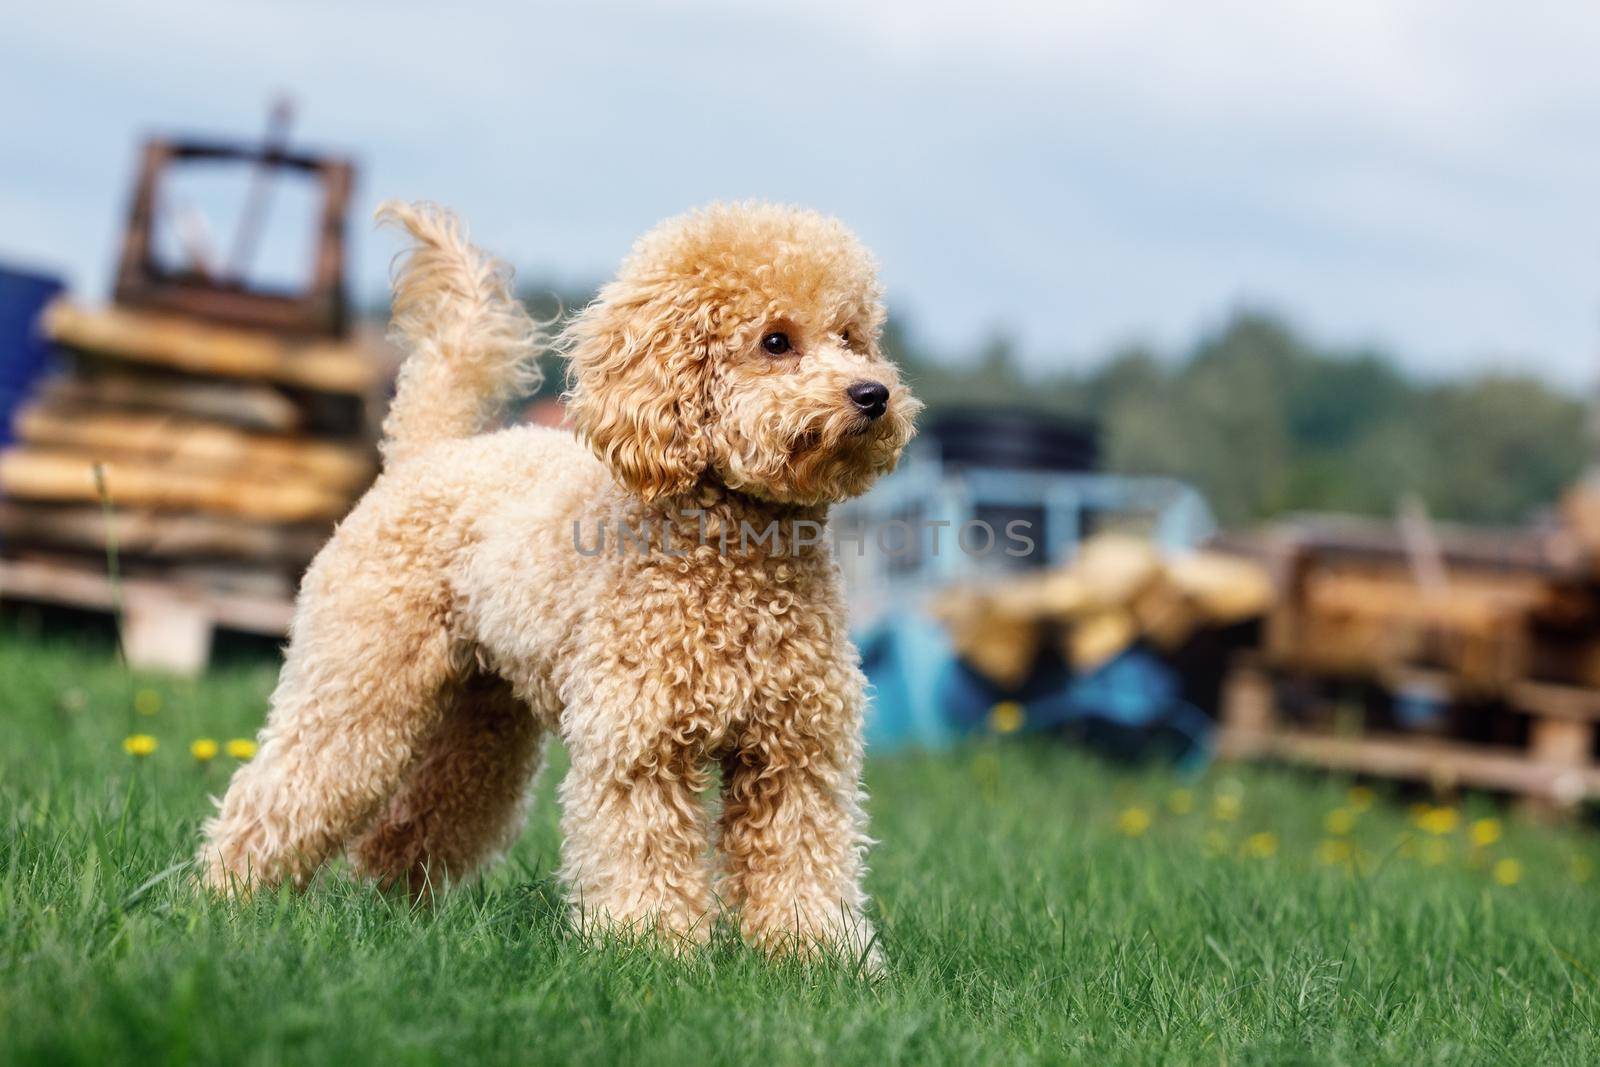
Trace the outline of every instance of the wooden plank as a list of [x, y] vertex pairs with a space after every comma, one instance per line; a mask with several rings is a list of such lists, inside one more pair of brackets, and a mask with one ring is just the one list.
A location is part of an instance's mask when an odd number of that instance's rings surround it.
[[[177, 598], [200, 607], [216, 627], [273, 637], [286, 635], [294, 610], [291, 599], [215, 593], [202, 589], [148, 579], [130, 578], [120, 583], [123, 603], [128, 607], [141, 600], [167, 604]], [[116, 589], [103, 572], [51, 562], [0, 559], [0, 600], [42, 603], [92, 610], [114, 611], [117, 601]]]
[[1232, 755], [1297, 762], [1348, 773], [1424, 781], [1440, 787], [1466, 786], [1493, 789], [1546, 798], [1565, 805], [1600, 794], [1600, 767], [1554, 765], [1536, 760], [1528, 752], [1496, 746], [1484, 746], [1434, 740], [1375, 736], [1338, 737], [1297, 730], [1285, 730], [1235, 739], [1224, 734], [1219, 749]]
[[1530, 750], [1536, 760], [1548, 766], [1582, 767], [1590, 762], [1594, 739], [1594, 723], [1570, 719], [1541, 719], [1533, 722], [1530, 740]]
[[1380, 680], [1390, 690], [1418, 687], [1444, 692], [1450, 700], [1477, 700], [1490, 699], [1502, 701], [1512, 710], [1543, 718], [1582, 721], [1600, 721], [1600, 690], [1585, 687], [1534, 681], [1518, 681], [1502, 688], [1486, 690], [1472, 686], [1458, 676], [1444, 671], [1408, 667], [1383, 674]]
[[203, 374], [273, 381], [326, 392], [365, 395], [380, 387], [384, 376], [383, 360], [365, 346], [217, 325], [175, 315], [138, 311], [120, 307], [88, 308], [60, 298], [47, 308], [42, 320], [45, 334], [58, 344], [115, 359]]
[[208, 663], [213, 641], [213, 621], [203, 605], [182, 597], [162, 598], [147, 596], [132, 598], [126, 606], [121, 628], [122, 649], [129, 665], [137, 669], [165, 671], [185, 676], [199, 675]]
[[1553, 784], [1548, 792], [1534, 795], [1530, 800], [1536, 814], [1553, 814], [1582, 800], [1584, 795], [1571, 783], [1590, 763], [1594, 747], [1595, 723], [1588, 721], [1573, 719], [1536, 718], [1532, 724], [1529, 743], [1532, 758], [1546, 769]]
[[1508, 694], [1508, 702], [1517, 708], [1547, 719], [1560, 719], [1589, 722], [1600, 721], [1600, 690], [1538, 682], [1521, 682], [1512, 686]]
[[370, 483], [376, 472], [375, 456], [358, 446], [291, 435], [251, 433], [218, 423], [181, 416], [65, 408], [47, 401], [28, 404], [16, 417], [13, 429], [18, 440], [31, 444], [85, 453], [95, 459], [139, 459], [190, 468], [252, 473], [277, 468], [353, 494]]
[[[1408, 551], [1401, 532], [1393, 521], [1347, 515], [1298, 514], [1277, 521], [1263, 532], [1227, 534], [1217, 540], [1233, 551], [1251, 555], [1262, 551], [1263, 542], [1293, 542], [1299, 549], [1326, 562], [1358, 561], [1399, 570], [1408, 568]], [[1546, 529], [1536, 526], [1499, 528], [1436, 522], [1432, 524], [1452, 581], [1464, 571], [1485, 572], [1498, 570], [1558, 576], [1574, 575], [1582, 561]]]
[[[167, 560], [222, 558], [301, 565], [310, 560], [332, 532], [332, 523], [269, 523], [198, 514], [169, 514], [146, 509], [116, 509], [110, 519], [118, 550], [125, 555]], [[0, 499], [0, 540], [9, 545], [47, 546], [99, 553], [107, 551], [107, 517], [101, 506], [28, 504]]]
[[1243, 758], [1255, 754], [1258, 745], [1271, 734], [1276, 722], [1276, 701], [1272, 679], [1268, 673], [1255, 663], [1243, 657], [1237, 660], [1225, 679], [1221, 702], [1221, 754], [1229, 758]]
[[1574, 539], [1583, 557], [1583, 561], [1591, 574], [1600, 573], [1600, 480], [1589, 476], [1576, 484], [1566, 495], [1561, 504], [1561, 512], [1566, 529]]
[[[352, 504], [352, 495], [299, 479], [248, 478], [173, 469], [157, 463], [116, 461], [102, 463], [107, 492], [114, 506], [203, 512], [274, 521], [303, 522], [338, 519]], [[94, 462], [83, 455], [24, 446], [0, 452], [0, 492], [17, 499], [64, 503], [96, 503], [102, 498], [94, 473]]]

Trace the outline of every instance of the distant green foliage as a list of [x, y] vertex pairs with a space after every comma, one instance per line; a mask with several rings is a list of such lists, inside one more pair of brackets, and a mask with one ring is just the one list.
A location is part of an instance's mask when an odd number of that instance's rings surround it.
[[[553, 339], [560, 327], [568, 318], [588, 304], [594, 297], [595, 289], [563, 283], [536, 283], [523, 286], [519, 295], [535, 319], [543, 325], [547, 337]], [[546, 359], [544, 366], [544, 376], [539, 388], [526, 399], [530, 401], [558, 397], [565, 390], [565, 366], [554, 359]]]
[[[1438, 518], [1485, 522], [1518, 522], [1550, 504], [1579, 473], [1587, 457], [1584, 402], [1530, 377], [1489, 376], [1430, 384], [1410, 378], [1382, 351], [1319, 348], [1272, 315], [1243, 310], [1177, 360], [1137, 347], [1124, 348], [1085, 373], [1030, 374], [1020, 366], [1010, 340], [997, 333], [968, 356], [934, 355], [916, 341], [902, 319], [891, 319], [883, 340], [933, 414], [942, 409], [976, 405], [1026, 408], [1090, 419], [1101, 427], [1104, 464], [1115, 472], [1176, 475], [1197, 484], [1225, 523], [1243, 523], [1294, 510], [1332, 510], [1391, 515], [1400, 497], [1416, 492]], [[582, 307], [592, 294], [580, 287], [537, 285], [527, 288], [526, 302], [543, 321]], [[551, 365], [538, 395], [555, 395], [562, 387], [561, 368]]]
[[1551, 503], [1579, 473], [1587, 457], [1583, 402], [1529, 377], [1488, 376], [1440, 384], [1413, 381], [1381, 352], [1319, 349], [1272, 316], [1246, 312], [1236, 316], [1178, 360], [1164, 360], [1142, 347], [1122, 350], [1088, 373], [1029, 377], [1020, 370], [1003, 338], [994, 340], [971, 362], [929, 359], [895, 329], [887, 337], [931, 410], [971, 403], [1009, 404], [1089, 418], [1101, 426], [1106, 466], [1119, 472], [1171, 474], [1191, 480], [1205, 492], [1224, 522], [1243, 522], [1293, 510], [1338, 510], [1390, 514], [1401, 496], [1415, 492], [1439, 518], [1514, 522]]

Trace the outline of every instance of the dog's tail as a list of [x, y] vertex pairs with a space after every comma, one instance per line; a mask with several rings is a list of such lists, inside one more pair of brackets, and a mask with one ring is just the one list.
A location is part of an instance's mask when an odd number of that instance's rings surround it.
[[512, 292], [510, 269], [469, 243], [456, 217], [438, 206], [388, 201], [377, 210], [378, 224], [398, 223], [414, 240], [394, 271], [391, 337], [406, 350], [395, 396], [383, 424], [382, 453], [389, 466], [436, 441], [472, 436], [496, 424], [508, 400], [536, 389], [542, 377], [536, 360], [542, 343], [539, 328]]

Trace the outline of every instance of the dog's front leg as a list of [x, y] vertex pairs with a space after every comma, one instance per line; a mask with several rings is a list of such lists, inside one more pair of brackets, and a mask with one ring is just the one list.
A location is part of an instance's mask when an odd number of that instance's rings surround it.
[[706, 819], [700, 797], [709, 780], [698, 749], [670, 730], [638, 732], [641, 723], [656, 719], [632, 706], [597, 708], [576, 728], [565, 732], [572, 765], [560, 788], [564, 840], [562, 870], [581, 928], [590, 935], [659, 936], [679, 947], [707, 939], [712, 912]]
[[[863, 911], [867, 900], [861, 885], [867, 839], [860, 778], [861, 750], [858, 725], [850, 720], [831, 735], [782, 729], [750, 739], [723, 762], [723, 818], [719, 842], [726, 869], [718, 890], [725, 903], [739, 907], [743, 936], [774, 953], [832, 951], [858, 956], [866, 952], [873, 967], [881, 960]], [[768, 722], [816, 722], [815, 718], [781, 714], [766, 717]]]

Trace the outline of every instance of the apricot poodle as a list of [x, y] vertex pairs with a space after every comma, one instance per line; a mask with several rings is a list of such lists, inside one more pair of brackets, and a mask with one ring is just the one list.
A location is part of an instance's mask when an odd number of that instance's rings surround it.
[[[560, 734], [572, 762], [562, 786], [563, 876], [584, 929], [703, 940], [721, 904], [750, 940], [774, 951], [861, 950], [871, 943], [863, 910], [862, 675], [849, 640], [837, 569], [823, 528], [829, 504], [861, 492], [896, 464], [919, 408], [878, 348], [884, 312], [872, 257], [841, 223], [804, 210], [760, 204], [718, 205], [668, 221], [639, 240], [613, 280], [556, 340], [568, 361], [570, 433], [526, 426], [494, 430], [503, 403], [536, 384], [540, 333], [511, 294], [508, 272], [467, 243], [455, 219], [434, 207], [386, 205], [379, 217], [405, 226], [415, 243], [395, 276], [394, 332], [410, 350], [385, 427], [384, 471], [307, 571], [258, 756], [237, 771], [199, 852], [203, 881], [223, 893], [306, 880], [342, 849], [360, 874], [418, 892], [468, 877], [514, 841], [549, 732]], [[703, 799], [721, 771], [716, 825]]]

